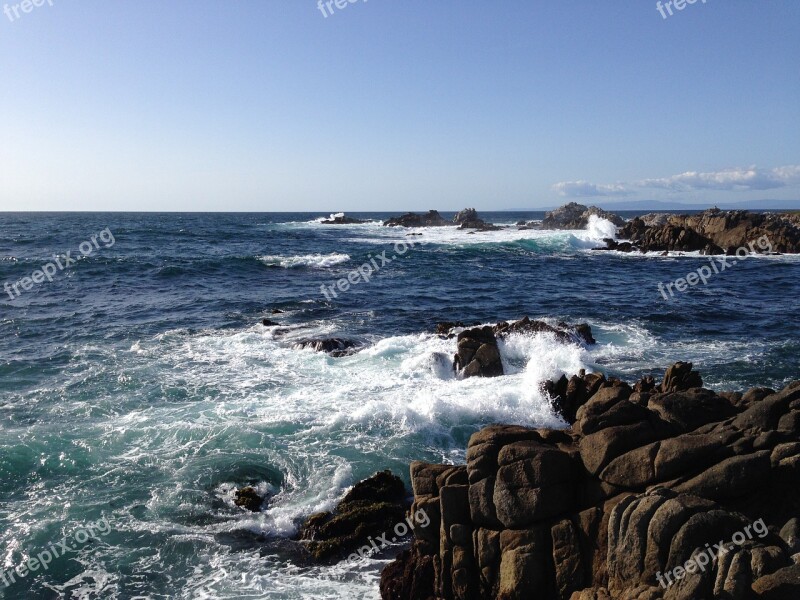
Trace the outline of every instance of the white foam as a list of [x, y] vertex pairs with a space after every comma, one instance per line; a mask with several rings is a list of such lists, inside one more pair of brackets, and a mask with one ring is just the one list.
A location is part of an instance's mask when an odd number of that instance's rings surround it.
[[276, 266], [288, 269], [305, 267], [316, 268], [327, 268], [341, 264], [350, 260], [350, 255], [342, 253], [332, 253], [328, 254], [316, 254], [285, 256], [277, 255], [257, 256], [258, 260], [268, 266]]
[[[288, 478], [266, 511], [256, 517], [243, 516], [237, 526], [281, 536], [292, 534], [298, 518], [330, 507], [353, 482], [349, 461], [341, 457], [341, 448], [370, 454], [389, 445], [408, 447], [410, 439], [429, 440], [429, 451], [441, 452], [443, 440], [452, 438], [455, 429], [497, 422], [556, 427], [564, 426], [538, 387], [544, 380], [577, 371], [587, 363], [584, 347], [560, 344], [549, 335], [511, 336], [499, 346], [508, 373], [505, 377], [460, 379], [451, 369], [457, 341], [429, 334], [386, 337], [352, 356], [339, 358], [290, 347], [293, 339], [310, 335], [307, 327], [276, 337], [271, 330], [257, 327], [232, 334], [171, 332], [137, 344], [130, 355], [152, 367], [153, 360], [159, 361], [163, 387], [182, 386], [189, 377], [195, 389], [215, 390], [214, 398], [169, 409], [136, 413], [136, 424], [117, 421], [111, 436], [127, 436], [129, 447], [137, 448], [136, 454], [126, 453], [120, 460], [138, 463], [157, 447], [164, 469], [181, 468], [184, 458], [211, 443], [218, 445], [254, 427], [280, 426], [295, 431], [282, 437], [281, 452], [264, 458]], [[172, 505], [176, 500], [170, 494], [150, 499], [150, 509]], [[310, 331], [335, 335], [331, 323], [317, 323]], [[463, 459], [463, 443], [448, 444], [458, 448], [456, 459]], [[153, 448], [139, 446], [146, 440]]]
[[346, 216], [344, 212], [340, 212], [338, 213], [331, 213], [328, 217], [322, 216], [307, 222], [310, 223], [322, 223], [329, 220], [332, 220]]
[[608, 238], [614, 239], [616, 236], [617, 229], [616, 225], [608, 219], [602, 218], [596, 215], [590, 215], [587, 227], [590, 237], [597, 240], [602, 240]]

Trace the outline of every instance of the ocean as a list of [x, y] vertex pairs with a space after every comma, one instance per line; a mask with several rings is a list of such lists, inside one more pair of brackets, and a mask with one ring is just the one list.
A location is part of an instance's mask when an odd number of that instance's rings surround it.
[[[333, 507], [348, 487], [379, 470], [390, 469], [407, 480], [411, 460], [463, 464], [468, 437], [484, 425], [497, 422], [563, 428], [540, 389], [540, 382], [586, 368], [632, 381], [648, 373], [658, 376], [676, 360], [692, 361], [709, 388], [740, 391], [755, 386], [779, 387], [800, 377], [799, 257], [763, 256], [740, 259], [708, 280], [665, 299], [658, 286], [687, 276], [712, 260], [698, 255], [664, 256], [591, 251], [609, 234], [609, 222], [597, 221], [584, 231], [507, 230], [472, 234], [449, 227], [412, 230], [382, 227], [379, 221], [395, 214], [348, 214], [374, 222], [348, 226], [320, 224], [321, 213], [242, 214], [0, 213], [0, 283], [7, 285], [0, 298], [0, 597], [12, 599], [169, 598], [279, 599], [378, 598], [378, 578], [392, 551], [355, 563], [321, 566], [302, 562], [291, 540], [305, 516]], [[589, 347], [562, 344], [547, 336], [513, 337], [499, 344], [507, 376], [494, 379], [458, 379], [449, 367], [457, 342], [435, 335], [436, 322], [492, 323], [525, 317], [590, 324], [598, 343]], [[293, 347], [300, 340], [333, 337], [354, 340], [361, 350], [340, 358]], [[250, 484], [271, 497], [263, 513], [249, 513], [233, 504], [234, 490]], [[506, 225], [543, 218], [543, 213], [480, 213], [485, 220]], [[41, 282], [24, 281], [48, 265], [56, 265]], [[34, 571], [30, 561], [48, 551], [53, 559]], [[13, 569], [31, 567], [24, 577]], [[93, 535], [78, 535], [95, 524]]]

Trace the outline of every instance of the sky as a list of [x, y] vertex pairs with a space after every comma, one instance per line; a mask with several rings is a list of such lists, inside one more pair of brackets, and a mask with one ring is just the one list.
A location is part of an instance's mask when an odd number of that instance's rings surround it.
[[40, 5], [0, 2], [0, 210], [219, 211], [368, 211], [538, 208], [573, 201], [596, 204], [645, 199], [708, 203], [800, 198], [800, 1], [698, 0], [679, 9], [649, 0], [510, 0], [503, 2], [468, 0], [338, 0], [341, 8], [311, 0], [173, 0], [157, 2], [82, 0], [36, 0]]

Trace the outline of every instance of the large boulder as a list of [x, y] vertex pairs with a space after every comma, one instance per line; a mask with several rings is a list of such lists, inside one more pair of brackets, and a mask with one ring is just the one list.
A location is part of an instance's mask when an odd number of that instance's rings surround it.
[[403, 523], [408, 505], [405, 486], [400, 478], [387, 471], [383, 471], [355, 485], [337, 505], [334, 511], [319, 513], [310, 516], [301, 527], [300, 538], [312, 557], [318, 561], [331, 561], [342, 558], [362, 546], [367, 546], [371, 549], [368, 538], [391, 533], [397, 523]]
[[454, 368], [466, 378], [475, 376], [486, 377], [495, 377], [503, 375], [504, 371], [497, 342], [492, 326], [484, 326], [484, 327], [465, 330], [458, 335], [458, 350], [454, 360]]

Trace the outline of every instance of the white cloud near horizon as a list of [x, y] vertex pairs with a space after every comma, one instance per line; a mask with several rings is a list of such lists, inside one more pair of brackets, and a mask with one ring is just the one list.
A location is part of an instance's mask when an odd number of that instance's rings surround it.
[[770, 169], [765, 169], [754, 166], [724, 169], [719, 171], [702, 173], [691, 171], [664, 178], [644, 179], [637, 182], [609, 184], [597, 184], [585, 181], [559, 182], [552, 186], [553, 190], [563, 197], [625, 196], [633, 194], [637, 189], [659, 189], [674, 192], [684, 192], [714, 190], [731, 191], [749, 191], [774, 189], [800, 185], [800, 165], [787, 165]]
[[625, 196], [633, 193], [625, 188], [625, 184], [595, 184], [584, 181], [576, 181], [572, 182], [563, 182], [555, 184], [552, 188], [562, 196], [575, 197], [616, 196]]

